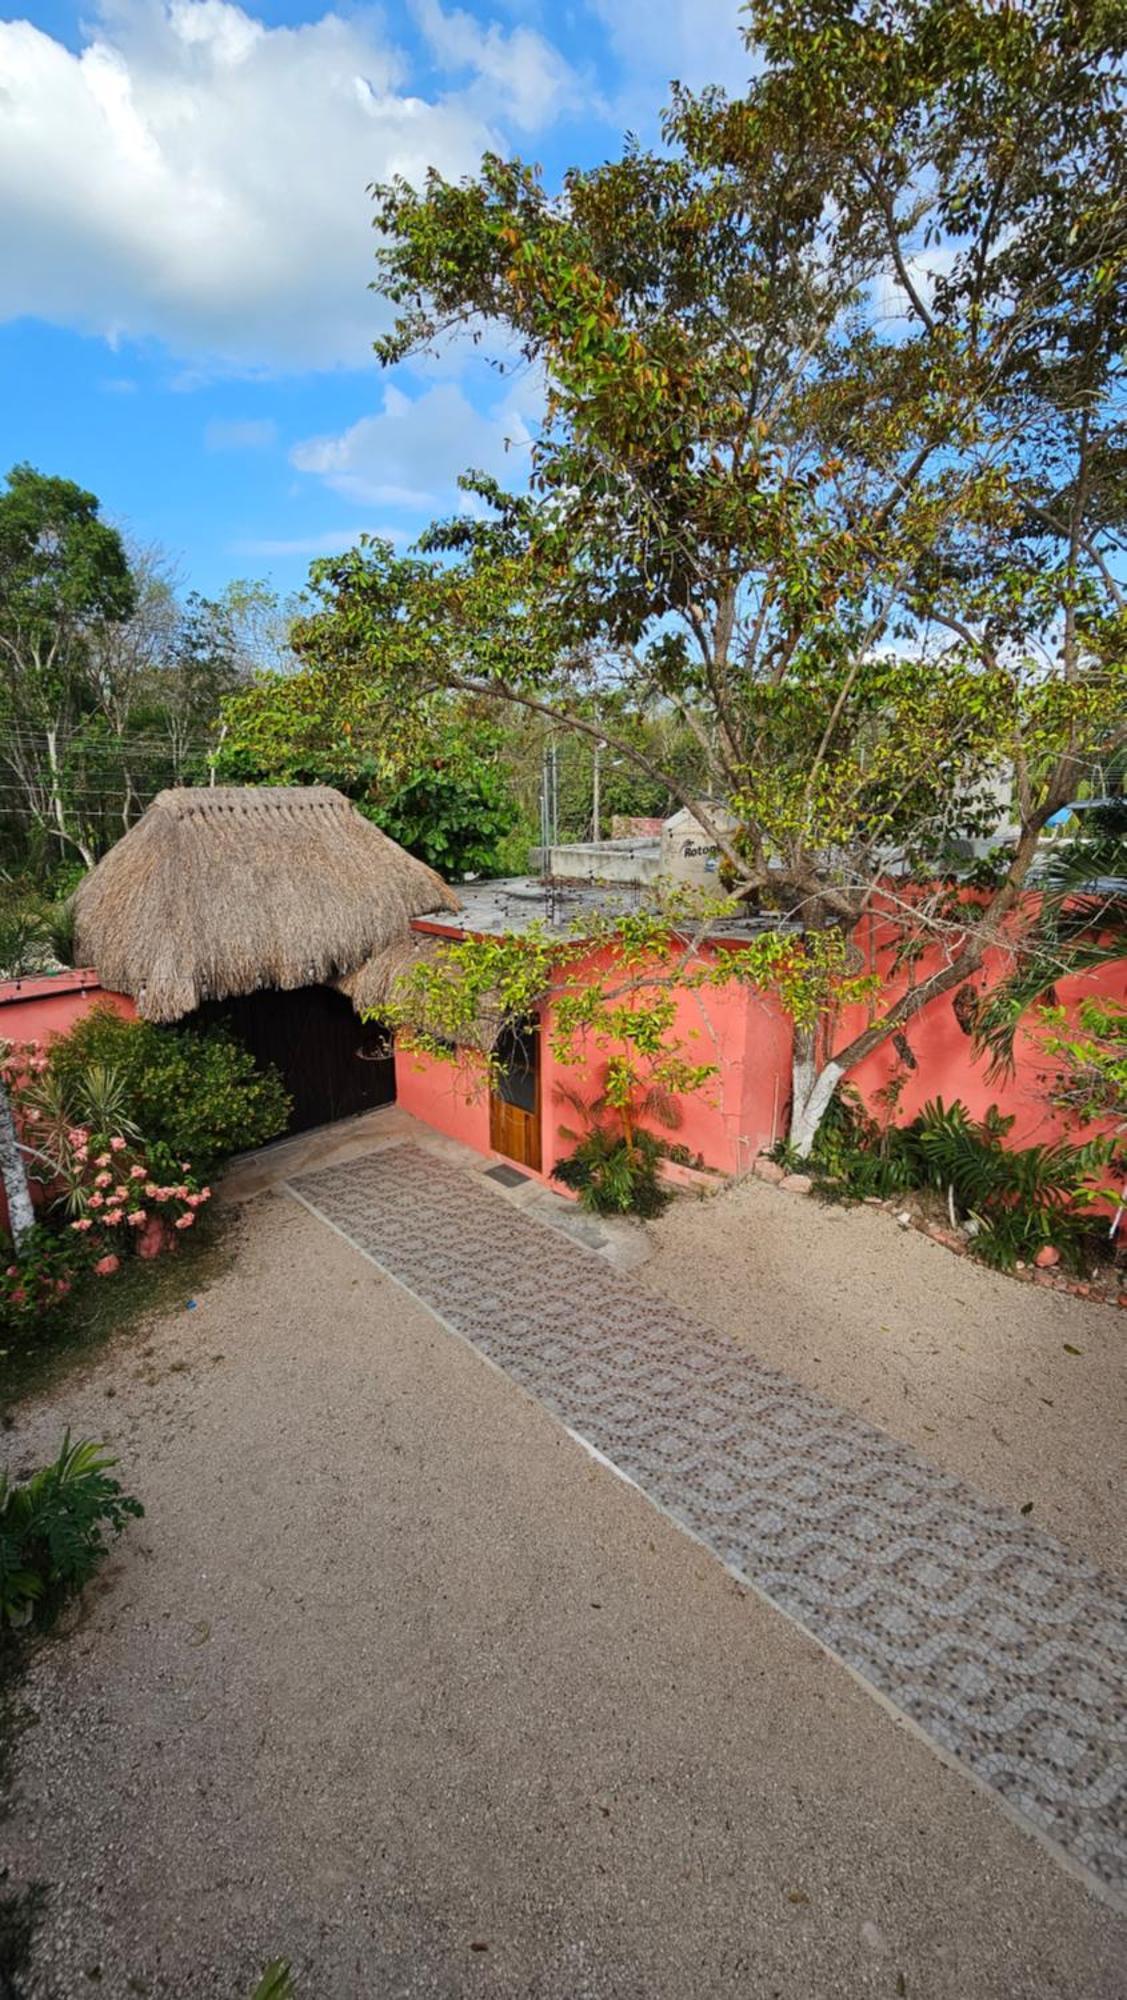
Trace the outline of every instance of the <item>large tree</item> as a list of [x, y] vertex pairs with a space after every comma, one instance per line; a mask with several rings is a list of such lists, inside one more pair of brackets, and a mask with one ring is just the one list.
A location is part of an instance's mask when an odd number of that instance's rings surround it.
[[69, 793], [65, 766], [71, 741], [90, 705], [87, 671], [92, 634], [129, 619], [136, 607], [135, 583], [120, 534], [101, 518], [97, 498], [71, 481], [42, 474], [28, 465], [17, 465], [8, 475], [6, 490], [0, 494], [0, 719], [3, 762], [26, 817], [64, 850], [76, 849], [88, 865], [93, 857]]
[[399, 715], [390, 714], [361, 678], [312, 667], [292, 674], [262, 673], [223, 700], [214, 772], [220, 782], [248, 784], [331, 785], [353, 799], [362, 813], [423, 861], [453, 879], [494, 870], [499, 845], [512, 830], [518, 811], [503, 754], [504, 736], [496, 721], [444, 696], [402, 705]]
[[[400, 311], [377, 350], [390, 363], [436, 346], [455, 328], [497, 329], [501, 364], [517, 350], [547, 385], [528, 496], [469, 481], [491, 506], [432, 531], [418, 560], [368, 546], [318, 573], [326, 607], [305, 640], [396, 702], [438, 686], [525, 707], [645, 763], [614, 715], [662, 703], [698, 738], [710, 795], [735, 809], [736, 831], [703, 807], [733, 896], [849, 938], [878, 907], [923, 971], [847, 1040], [835, 1039], [833, 993], [798, 1038], [793, 1137], [806, 1149], [839, 1077], [932, 1000], [977, 974], [994, 944], [1019, 952], [1042, 829], [1127, 739], [1121, 566], [1127, 441], [1122, 404], [1127, 185], [1122, 69], [1127, 10], [1118, 0], [1032, 0], [1002, 9], [983, 0], [758, 0], [748, 9], [757, 73], [745, 98], [675, 92], [661, 147], [567, 176], [554, 194], [524, 163], [488, 157], [475, 180], [378, 188], [379, 285]], [[1005, 830], [973, 886], [950, 872], [961, 843]]]

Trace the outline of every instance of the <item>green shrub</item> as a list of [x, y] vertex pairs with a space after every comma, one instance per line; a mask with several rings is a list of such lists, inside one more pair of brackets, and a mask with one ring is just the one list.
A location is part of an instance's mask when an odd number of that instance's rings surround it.
[[597, 1124], [582, 1138], [571, 1155], [557, 1163], [550, 1176], [577, 1194], [581, 1205], [590, 1212], [602, 1214], [631, 1214], [647, 1220], [660, 1214], [673, 1197], [659, 1178], [659, 1165], [666, 1151], [662, 1141], [644, 1130], [636, 1130], [630, 1143], [621, 1132]]
[[261, 1144], [285, 1130], [291, 1103], [275, 1070], [259, 1070], [249, 1052], [222, 1028], [167, 1029], [98, 1007], [83, 1017], [49, 1047], [49, 1071], [77, 1100], [87, 1088], [92, 1073], [114, 1076], [122, 1091], [125, 1115], [150, 1146], [163, 1147], [176, 1159], [190, 1159], [197, 1173], [205, 1175], [229, 1155]]
[[926, 1106], [913, 1127], [926, 1185], [949, 1192], [949, 1201], [975, 1224], [974, 1250], [983, 1260], [1004, 1269], [1019, 1259], [1031, 1260], [1044, 1245], [1053, 1244], [1072, 1268], [1079, 1269], [1099, 1218], [1091, 1206], [1093, 1176], [1109, 1163], [1112, 1147], [1101, 1140], [1076, 1147], [1063, 1142], [1010, 1149], [1004, 1142], [1015, 1121], [991, 1106], [981, 1121], [975, 1121], [959, 1101], [946, 1108], [939, 1098]]
[[54, 956], [60, 965], [71, 968], [75, 963], [76, 914], [73, 897], [69, 897], [51, 905], [46, 916], [47, 933]]
[[36, 1224], [21, 1244], [18, 1261], [10, 1242], [0, 1244], [0, 1337], [8, 1336], [61, 1311], [85, 1260], [80, 1246], [69, 1236]]
[[50, 902], [36, 893], [5, 886], [5, 896], [0, 912], [0, 978], [25, 978], [53, 972], [60, 967], [73, 964], [75, 920], [71, 901]]
[[42, 902], [32, 898], [13, 898], [0, 909], [0, 978], [11, 979], [30, 977], [50, 970], [54, 962], [48, 913]]
[[6, 1473], [0, 1473], [0, 1626], [20, 1629], [33, 1621], [48, 1625], [69, 1598], [79, 1593], [107, 1554], [105, 1534], [119, 1535], [129, 1517], [141, 1517], [144, 1508], [109, 1475], [116, 1462], [101, 1445], [88, 1440], [72, 1444], [68, 1431], [57, 1459], [19, 1483], [11, 1484]]

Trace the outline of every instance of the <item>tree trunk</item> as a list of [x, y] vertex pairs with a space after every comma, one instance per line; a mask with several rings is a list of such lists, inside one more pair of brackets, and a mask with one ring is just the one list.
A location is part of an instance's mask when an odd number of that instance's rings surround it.
[[13, 1243], [17, 1252], [35, 1223], [34, 1209], [20, 1152], [9, 1093], [5, 1085], [0, 1081], [0, 1175], [6, 1198]]
[[47, 745], [50, 780], [51, 803], [56, 825], [55, 829], [59, 837], [77, 849], [87, 869], [92, 869], [94, 865], [94, 856], [91, 848], [82, 838], [71, 833], [66, 822], [66, 815], [61, 786], [61, 773], [58, 759], [57, 732], [54, 727], [48, 727], [45, 732]]
[[807, 1159], [835, 1089], [844, 1071], [841, 1064], [831, 1059], [819, 1070], [816, 1059], [813, 1032], [796, 1030], [792, 1063], [792, 1100], [789, 1142], [800, 1159]]

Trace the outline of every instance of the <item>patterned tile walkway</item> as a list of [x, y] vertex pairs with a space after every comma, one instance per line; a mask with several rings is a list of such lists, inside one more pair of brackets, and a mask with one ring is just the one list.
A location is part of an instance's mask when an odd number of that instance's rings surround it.
[[521, 1213], [475, 1175], [406, 1144], [291, 1181], [291, 1190], [774, 1603], [823, 1643], [1113, 1893], [1127, 1895], [1127, 1588], [881, 1432], [755, 1360], [750, 1353]]

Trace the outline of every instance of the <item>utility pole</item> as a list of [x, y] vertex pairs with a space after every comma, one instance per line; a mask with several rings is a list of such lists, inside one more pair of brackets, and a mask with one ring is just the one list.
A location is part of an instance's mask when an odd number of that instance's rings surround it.
[[541, 874], [546, 878], [550, 870], [550, 852], [558, 842], [558, 745], [553, 741], [545, 745], [542, 758], [540, 801], [542, 863]]
[[592, 839], [596, 844], [600, 841], [601, 800], [600, 796], [601, 754], [606, 745], [596, 740], [593, 753]]

